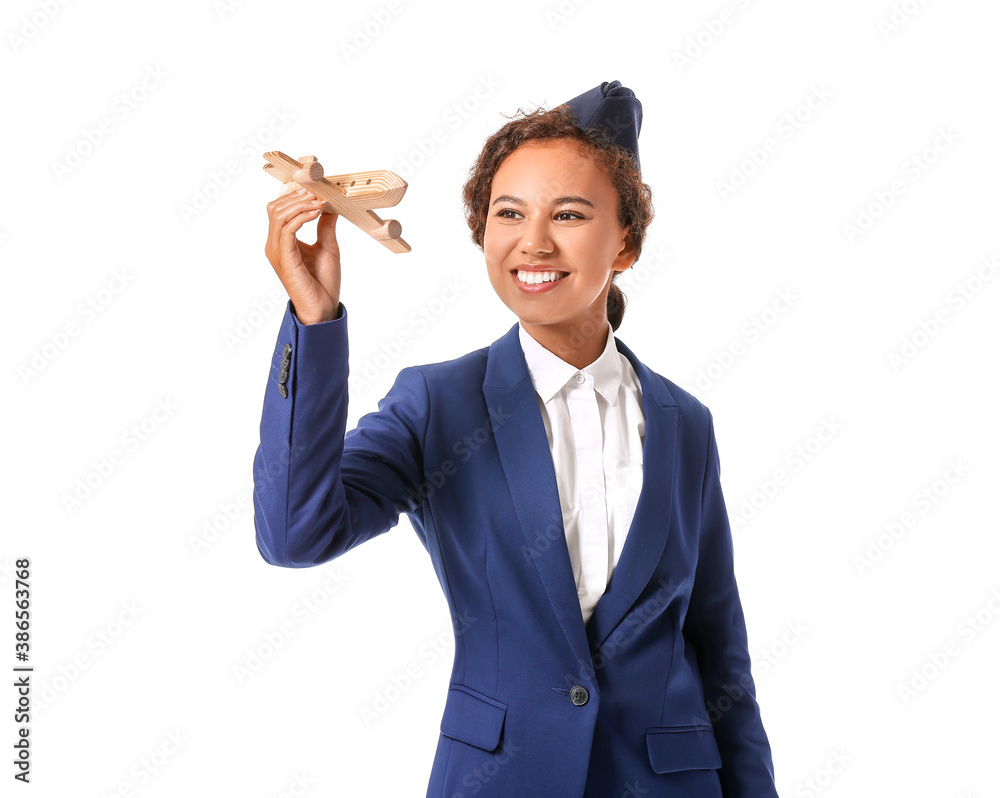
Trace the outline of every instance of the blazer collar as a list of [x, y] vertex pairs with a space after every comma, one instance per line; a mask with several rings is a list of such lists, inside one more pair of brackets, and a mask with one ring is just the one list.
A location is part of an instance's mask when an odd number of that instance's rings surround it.
[[[484, 386], [508, 389], [513, 389], [526, 379], [530, 381], [530, 375], [519, 340], [519, 323], [515, 323], [503, 336], [492, 343], [489, 348]], [[621, 340], [612, 335], [617, 350], [626, 356], [640, 378], [644, 397], [648, 391], [655, 394], [655, 405], [659, 407], [677, 407], [676, 402], [661, 378], [644, 365]]]
[[644, 478], [633, 521], [611, 581], [586, 625], [583, 621], [564, 532], [555, 474], [534, 387], [521, 346], [517, 323], [489, 347], [483, 391], [491, 416], [505, 418], [504, 424], [493, 427], [497, 449], [525, 541], [524, 553], [537, 569], [557, 619], [575, 656], [590, 669], [593, 654], [621, 621], [651, 579], [665, 547], [673, 495], [677, 405], [663, 380], [638, 360], [620, 340], [613, 338], [617, 349], [629, 359], [640, 381], [646, 428], [643, 450]]

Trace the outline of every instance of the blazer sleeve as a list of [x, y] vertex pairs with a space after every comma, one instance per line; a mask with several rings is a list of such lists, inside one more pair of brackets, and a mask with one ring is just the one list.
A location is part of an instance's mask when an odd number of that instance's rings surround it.
[[379, 403], [379, 411], [365, 415], [345, 438], [348, 403], [348, 355], [347, 310], [341, 303], [337, 319], [310, 325], [299, 324], [289, 300], [281, 325], [265, 394], [260, 427], [260, 443], [253, 460], [254, 520], [258, 549], [266, 562], [287, 567], [304, 567], [324, 563], [394, 526], [402, 512], [413, 512], [419, 505], [419, 476], [422, 472], [422, 443], [429, 397], [422, 374], [414, 367], [402, 369], [389, 393]]
[[694, 646], [704, 689], [704, 697], [722, 759], [720, 778], [725, 798], [777, 798], [770, 747], [761, 719], [752, 677], [745, 621], [735, 579], [732, 537], [721, 486], [719, 458], [712, 419], [709, 413], [708, 453], [702, 495], [702, 512], [698, 561], [684, 632]]

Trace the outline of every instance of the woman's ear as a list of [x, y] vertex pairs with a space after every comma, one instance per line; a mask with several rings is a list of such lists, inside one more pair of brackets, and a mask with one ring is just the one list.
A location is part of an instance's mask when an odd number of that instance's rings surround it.
[[631, 267], [636, 260], [636, 256], [634, 242], [631, 233], [631, 226], [626, 226], [623, 230], [623, 236], [622, 247], [616, 256], [612, 265], [612, 269], [619, 272], [624, 271]]

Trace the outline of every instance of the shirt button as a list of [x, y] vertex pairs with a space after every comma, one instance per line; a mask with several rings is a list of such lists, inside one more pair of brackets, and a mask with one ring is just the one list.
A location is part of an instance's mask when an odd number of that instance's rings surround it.
[[581, 374], [576, 374], [576, 379], [577, 383], [582, 383], [585, 381], [585, 377]]
[[589, 693], [585, 687], [578, 685], [570, 689], [570, 699], [574, 705], [579, 706], [586, 704], [589, 699]]

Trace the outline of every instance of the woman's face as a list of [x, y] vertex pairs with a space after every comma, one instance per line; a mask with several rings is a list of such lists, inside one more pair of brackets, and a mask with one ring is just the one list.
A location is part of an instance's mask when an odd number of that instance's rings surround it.
[[575, 141], [560, 139], [526, 143], [506, 158], [493, 178], [483, 245], [490, 280], [497, 294], [529, 330], [531, 325], [551, 325], [550, 331], [579, 338], [606, 333], [606, 299], [612, 273], [628, 268], [634, 260], [630, 239], [618, 220], [618, 196], [609, 177]]

